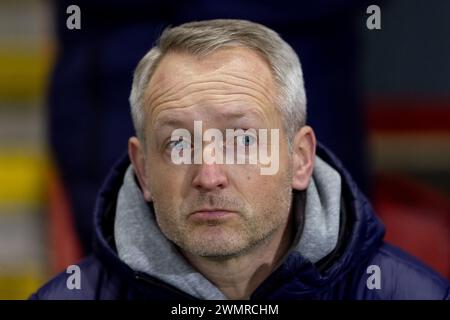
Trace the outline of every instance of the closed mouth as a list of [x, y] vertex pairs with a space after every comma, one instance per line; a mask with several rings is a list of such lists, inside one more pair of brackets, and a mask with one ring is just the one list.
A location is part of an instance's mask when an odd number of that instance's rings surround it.
[[216, 208], [202, 208], [191, 213], [190, 216], [194, 216], [195, 218], [202, 219], [216, 219], [228, 216], [237, 212], [229, 210], [228, 209]]

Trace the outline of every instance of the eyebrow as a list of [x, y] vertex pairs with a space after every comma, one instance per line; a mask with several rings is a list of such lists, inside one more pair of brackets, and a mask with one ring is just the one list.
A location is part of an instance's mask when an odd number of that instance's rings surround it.
[[177, 128], [181, 127], [185, 124], [185, 120], [179, 119], [175, 117], [171, 116], [164, 116], [166, 117], [162, 117], [162, 119], [157, 119], [155, 122], [155, 128], [158, 129], [162, 128], [163, 127], [177, 127]]
[[[189, 117], [184, 117], [179, 115], [175, 115], [171, 114], [172, 115], [164, 115], [155, 121], [155, 128], [158, 129], [165, 127], [174, 127], [179, 128], [186, 124], [186, 119]], [[264, 120], [259, 113], [252, 110], [243, 111], [241, 110], [231, 110], [224, 112], [219, 115], [231, 120], [245, 118], [256, 118], [260, 120]], [[191, 122], [195, 121], [197, 119], [193, 119]]]

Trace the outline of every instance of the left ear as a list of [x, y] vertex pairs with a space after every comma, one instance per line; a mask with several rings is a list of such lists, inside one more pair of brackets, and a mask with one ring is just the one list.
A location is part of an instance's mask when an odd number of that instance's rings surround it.
[[292, 157], [293, 174], [292, 181], [292, 188], [298, 190], [304, 190], [308, 187], [311, 176], [313, 172], [315, 158], [316, 146], [316, 140], [314, 132], [310, 126], [303, 126], [297, 133], [294, 138], [293, 144]]

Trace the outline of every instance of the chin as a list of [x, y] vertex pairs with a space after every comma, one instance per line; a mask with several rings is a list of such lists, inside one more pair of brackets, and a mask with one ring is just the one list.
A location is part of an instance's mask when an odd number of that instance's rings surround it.
[[248, 246], [246, 242], [242, 239], [234, 234], [227, 234], [221, 233], [215, 232], [217, 233], [211, 233], [199, 235], [194, 239], [192, 238], [188, 241], [189, 245], [186, 246], [186, 250], [194, 254], [202, 257], [217, 258], [226, 258], [233, 257], [238, 255]]

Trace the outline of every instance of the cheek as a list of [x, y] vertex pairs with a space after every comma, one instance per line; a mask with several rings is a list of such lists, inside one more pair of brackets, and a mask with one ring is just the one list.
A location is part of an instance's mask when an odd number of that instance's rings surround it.
[[154, 192], [157, 193], [159, 189], [165, 190], [169, 190], [176, 185], [181, 178], [185, 175], [185, 166], [181, 165], [176, 165], [172, 163], [167, 161], [164, 156], [156, 153], [155, 150], [155, 155], [150, 157], [147, 164], [148, 180], [149, 185], [153, 188]]
[[278, 171], [276, 175], [261, 175], [259, 168], [242, 168], [234, 167], [234, 170], [230, 170], [230, 178], [233, 182], [232, 184], [241, 195], [250, 202], [254, 201], [266, 203], [274, 198], [271, 196], [286, 191], [286, 188], [290, 188], [290, 184], [291, 184], [289, 172], [285, 166]]
[[189, 180], [189, 175], [187, 171], [187, 166], [177, 166], [173, 165], [168, 169], [154, 167], [152, 170], [152, 178], [150, 183], [152, 190], [152, 196], [155, 209], [160, 216], [161, 214], [160, 220], [163, 220], [169, 223], [174, 223], [174, 219], [178, 219], [183, 212], [183, 207], [192, 191]]
[[284, 197], [289, 197], [292, 189], [292, 169], [288, 166], [281, 166], [277, 174], [272, 176], [263, 176], [263, 180], [259, 181], [260, 187], [260, 192], [264, 194], [263, 196], [267, 197], [266, 204], [268, 201], [270, 206], [278, 205], [272, 202], [277, 202], [283, 199], [287, 199]]

